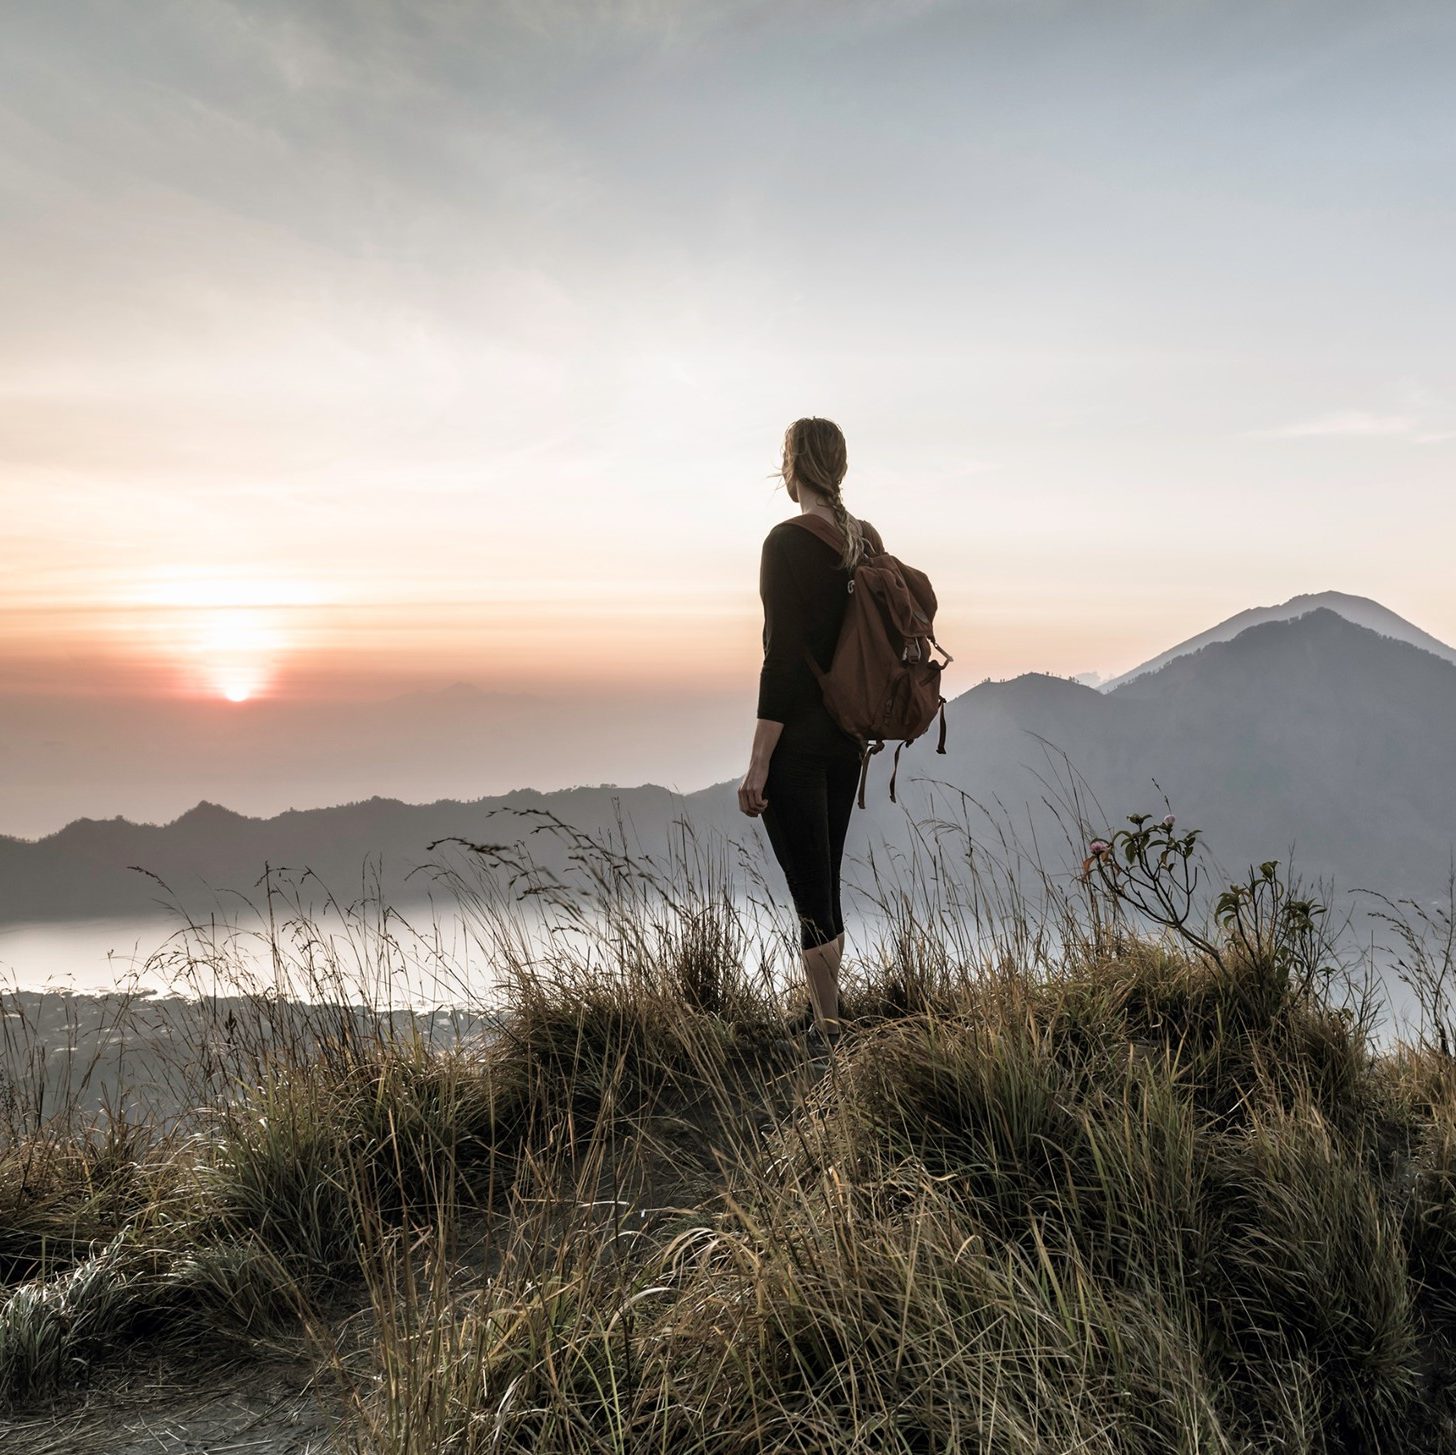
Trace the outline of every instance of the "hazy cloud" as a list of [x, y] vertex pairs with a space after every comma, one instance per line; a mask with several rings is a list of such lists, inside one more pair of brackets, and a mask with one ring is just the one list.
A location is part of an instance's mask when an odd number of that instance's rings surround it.
[[1252, 432], [1255, 437], [1274, 438], [1375, 437], [1400, 437], [1419, 443], [1433, 443], [1456, 437], [1456, 433], [1431, 429], [1415, 416], [1401, 414], [1379, 414], [1363, 411], [1345, 411], [1319, 416], [1280, 427]]

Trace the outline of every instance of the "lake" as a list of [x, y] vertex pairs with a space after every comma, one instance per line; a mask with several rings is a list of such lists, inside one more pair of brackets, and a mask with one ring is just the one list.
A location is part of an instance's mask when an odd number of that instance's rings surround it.
[[[389, 1009], [425, 1011], [482, 1005], [499, 984], [501, 965], [567, 959], [604, 968], [623, 951], [595, 910], [576, 921], [526, 899], [488, 911], [411, 905], [381, 916], [376, 906], [340, 913], [329, 911], [275, 924], [276, 961], [263, 923], [217, 917], [204, 926], [187, 926], [175, 915], [0, 925], [0, 988], [96, 995], [124, 988], [161, 995], [226, 995], [263, 988], [303, 1002], [345, 1001]], [[745, 900], [734, 905], [745, 931], [743, 961], [780, 987], [799, 984], [800, 973], [783, 907]], [[849, 964], [878, 962], [894, 932], [882, 914], [848, 910]], [[1415, 1024], [1416, 1006], [1394, 974], [1388, 953], [1375, 952], [1367, 962], [1384, 984], [1388, 1014], [1406, 1032]], [[963, 926], [957, 938], [963, 951], [970, 948]]]
[[[276, 923], [271, 938], [266, 924], [251, 913], [189, 925], [176, 915], [154, 914], [134, 917], [0, 925], [0, 988], [97, 995], [121, 989], [192, 997], [266, 987], [301, 1001], [348, 999], [384, 1006], [424, 1009], [481, 1002], [499, 982], [501, 966], [565, 959], [604, 965], [622, 949], [597, 907], [573, 916], [529, 900], [505, 906], [444, 909], [421, 905], [381, 913], [377, 905], [339, 911], [328, 908]], [[786, 923], [773, 924], [755, 903], [736, 906], [746, 928], [745, 959], [755, 963], [782, 959], [788, 969]], [[648, 917], [647, 923], [672, 930], [674, 920]], [[655, 942], [650, 935], [640, 947], [650, 952]]]

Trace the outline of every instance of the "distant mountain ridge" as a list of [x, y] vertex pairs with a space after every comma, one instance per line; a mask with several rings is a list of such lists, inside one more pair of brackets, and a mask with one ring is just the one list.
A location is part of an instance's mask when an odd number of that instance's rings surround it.
[[[937, 757], [928, 739], [911, 745], [900, 766], [900, 805], [888, 802], [888, 753], [872, 761], [868, 812], [854, 816], [847, 878], [872, 844], [907, 847], [913, 820], [955, 817], [967, 803], [1000, 805], [1045, 853], [1075, 861], [1079, 848], [1048, 804], [1048, 782], [1073, 771], [1101, 807], [1089, 809], [1089, 830], [1113, 828], [1130, 812], [1160, 809], [1165, 792], [1183, 824], [1202, 827], [1208, 847], [1229, 872], [1267, 858], [1294, 859], [1303, 873], [1331, 877], [1342, 889], [1360, 886], [1425, 898], [1443, 893], [1456, 835], [1456, 656], [1378, 632], [1326, 606], [1254, 622], [1228, 639], [1192, 647], [1106, 691], [1039, 673], [973, 687], [948, 704], [948, 754]], [[517, 792], [469, 802], [410, 803], [381, 799], [252, 819], [204, 801], [167, 826], [81, 819], [37, 842], [0, 837], [0, 923], [147, 912], [162, 891], [132, 864], [159, 875], [189, 907], [218, 889], [252, 894], [266, 864], [297, 876], [307, 868], [341, 898], [359, 893], [366, 854], [381, 857], [381, 890], [394, 901], [421, 896], [429, 883], [429, 843], [455, 835], [477, 841], [516, 842], [551, 813], [587, 832], [609, 833], [621, 814], [647, 849], [665, 843], [675, 820], [686, 818], [697, 831], [720, 831], [765, 850], [762, 825], [737, 813], [734, 781], [682, 796], [653, 785]], [[537, 833], [529, 840], [532, 855], [562, 866], [566, 848]], [[990, 828], [977, 818], [970, 828], [993, 848]]]
[[1421, 648], [1456, 664], [1456, 650], [1379, 603], [1366, 598], [1333, 591], [1320, 593], [1298, 595], [1276, 606], [1247, 609], [1120, 675], [1096, 684], [1104, 691], [1111, 691], [1143, 675], [1157, 670], [1174, 659], [1216, 642], [1231, 640], [1250, 627], [1273, 621], [1293, 619], [1321, 609], [1332, 611], [1346, 620], [1380, 634]]

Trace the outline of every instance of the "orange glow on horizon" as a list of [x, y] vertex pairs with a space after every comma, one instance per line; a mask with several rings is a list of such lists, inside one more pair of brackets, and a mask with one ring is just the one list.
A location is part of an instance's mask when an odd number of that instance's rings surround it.
[[[45, 603], [0, 618], [0, 690], [174, 698], [221, 707], [385, 698], [465, 682], [484, 693], [573, 698], [603, 694], [716, 694], [752, 698], [761, 661], [761, 612], [750, 572], [733, 582], [709, 574], [693, 585], [676, 575], [646, 580], [605, 580], [595, 576], [483, 580], [467, 590], [412, 579], [392, 579], [389, 593], [372, 595], [345, 581], [274, 575], [261, 563], [251, 570], [153, 569], [103, 598], [58, 608]], [[999, 579], [959, 587], [953, 573], [946, 574], [939, 634], [957, 659], [946, 685], [955, 694], [983, 680], [1034, 670], [1068, 675], [1097, 669], [1111, 676], [1229, 613], [1236, 601], [1192, 599], [1181, 618], [1134, 617], [1135, 598], [1112, 591], [1090, 603], [1070, 587], [1011, 590]]]

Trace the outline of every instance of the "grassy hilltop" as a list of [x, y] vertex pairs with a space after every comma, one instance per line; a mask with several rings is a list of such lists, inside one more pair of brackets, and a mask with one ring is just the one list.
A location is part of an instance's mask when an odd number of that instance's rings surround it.
[[[164, 1102], [107, 1085], [111, 1112], [88, 1101], [84, 1075], [58, 1100], [19, 998], [10, 1006], [0, 1098], [0, 1394], [23, 1449], [81, 1386], [123, 1389], [143, 1361], [179, 1372], [281, 1351], [319, 1371], [339, 1418], [338, 1447], [406, 1455], [499, 1451], [1232, 1452], [1447, 1451], [1456, 1439], [1449, 1393], [1456, 1358], [1456, 1061], [1434, 1043], [1377, 1049], [1366, 1010], [1336, 992], [1289, 893], [1266, 875], [1197, 935], [1176, 913], [1166, 934], [1128, 916], [1138, 886], [1105, 856], [1046, 913], [979, 887], [955, 892], [947, 861], [886, 893], [889, 930], [851, 969], [845, 1003], [854, 1028], [831, 1059], [788, 1037], [765, 941], [704, 878], [658, 881], [609, 855], [582, 859], [595, 894], [595, 931], [542, 958], [512, 938], [510, 899], [461, 901], [504, 976], [490, 1031], [450, 1038], [384, 1008], [281, 1002], [264, 988], [174, 1011]], [[319, 948], [296, 920], [277, 927], [279, 955]], [[362, 951], [387, 957], [396, 943], [386, 917]], [[1139, 845], [1157, 874], [1170, 832]]]

